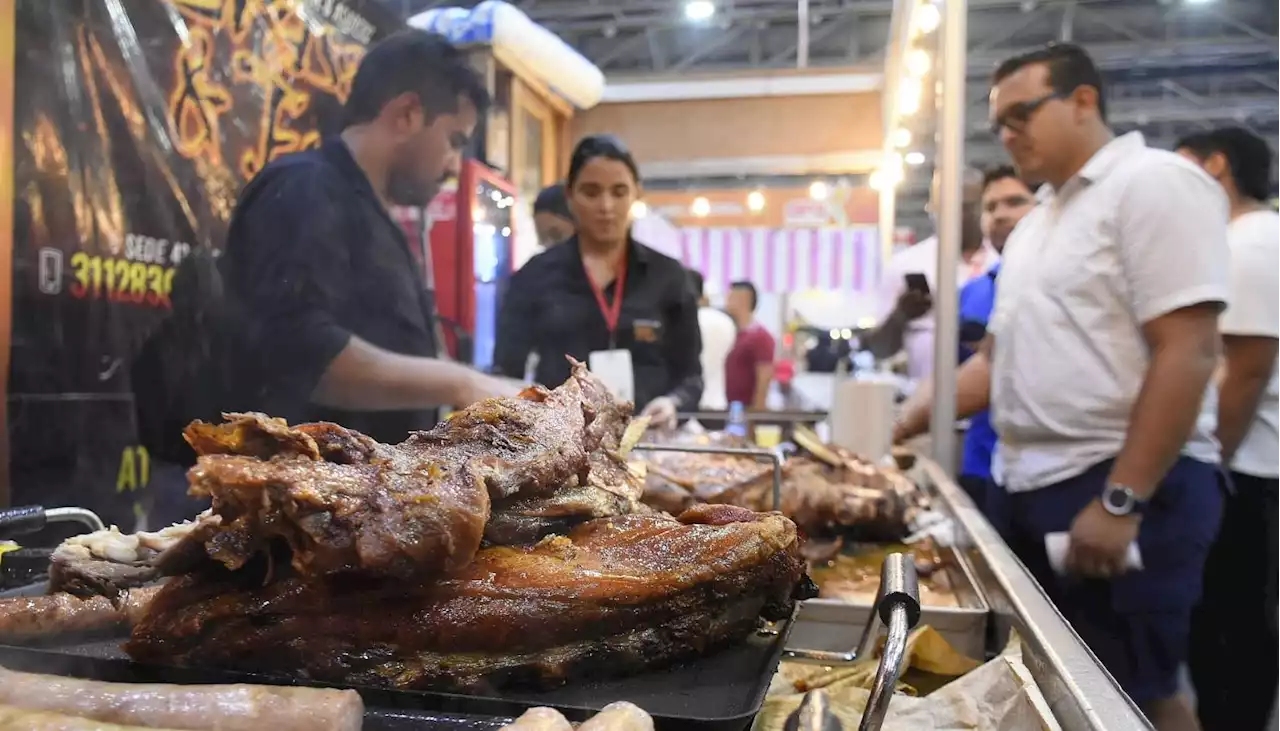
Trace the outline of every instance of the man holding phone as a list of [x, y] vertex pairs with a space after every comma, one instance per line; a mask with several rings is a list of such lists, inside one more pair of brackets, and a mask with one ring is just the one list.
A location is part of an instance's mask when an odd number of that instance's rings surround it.
[[[878, 329], [863, 339], [863, 344], [878, 358], [887, 358], [905, 349], [907, 357], [907, 375], [916, 382], [927, 378], [932, 372], [934, 343], [934, 320], [929, 315], [933, 303], [931, 293], [937, 274], [938, 241], [935, 235], [892, 256], [885, 268], [879, 286], [880, 315]], [[983, 177], [980, 171], [968, 167], [964, 173], [961, 256], [956, 269], [957, 284], [962, 287], [975, 277], [985, 274], [999, 259], [998, 253], [984, 237], [980, 224]], [[935, 174], [931, 188], [929, 211], [936, 210], [940, 184], [940, 178]]]
[[[1037, 204], [1032, 187], [1020, 178], [1013, 166], [1003, 165], [988, 170], [983, 177], [981, 217], [981, 229], [986, 239], [998, 253], [1003, 255], [1005, 244], [1016, 226]], [[993, 523], [1000, 527], [998, 500], [999, 492], [991, 489], [992, 461], [998, 438], [991, 424], [989, 412], [983, 410], [970, 419], [963, 446], [959, 483]], [[994, 307], [999, 266], [999, 261], [982, 276], [973, 278], [959, 291], [960, 361], [964, 362], [975, 353], [986, 336], [986, 327]], [[895, 430], [895, 441], [900, 442], [927, 430], [932, 405], [931, 388], [918, 389], [903, 409]]]

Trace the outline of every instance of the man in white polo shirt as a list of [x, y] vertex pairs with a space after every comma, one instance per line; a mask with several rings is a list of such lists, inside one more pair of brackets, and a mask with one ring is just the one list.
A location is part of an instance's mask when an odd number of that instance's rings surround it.
[[[1174, 153], [1148, 148], [1139, 132], [1115, 138], [1106, 123], [1101, 76], [1083, 49], [1063, 43], [1009, 59], [996, 71], [990, 96], [991, 122], [1023, 177], [1046, 181], [1039, 206], [1023, 219], [1006, 246], [997, 303], [990, 323], [991, 401], [1009, 503], [1009, 542], [1075, 629], [1158, 730], [1199, 728], [1193, 711], [1178, 689], [1178, 669], [1186, 659], [1191, 610], [1199, 598], [1203, 565], [1220, 520], [1222, 489], [1211, 380], [1220, 347], [1217, 320], [1228, 296], [1227, 201], [1218, 186], [1203, 171]], [[1056, 569], [1046, 552], [1047, 534], [1070, 533], [1064, 565]], [[1128, 561], [1130, 545], [1137, 542], [1141, 566]]]
[[1218, 129], [1184, 138], [1175, 148], [1218, 180], [1232, 207], [1228, 234], [1231, 251], [1231, 303], [1219, 322], [1224, 342], [1224, 356], [1219, 378], [1218, 431], [1224, 463], [1230, 465], [1234, 492], [1227, 498], [1220, 532], [1206, 563], [1203, 598], [1193, 615], [1190, 666], [1197, 699], [1197, 712], [1204, 728], [1261, 731], [1267, 724], [1280, 680], [1276, 659], [1277, 637], [1276, 612], [1278, 481], [1280, 474], [1280, 400], [1277, 389], [1277, 355], [1280, 336], [1280, 217], [1270, 205], [1272, 153], [1264, 139], [1239, 127]]

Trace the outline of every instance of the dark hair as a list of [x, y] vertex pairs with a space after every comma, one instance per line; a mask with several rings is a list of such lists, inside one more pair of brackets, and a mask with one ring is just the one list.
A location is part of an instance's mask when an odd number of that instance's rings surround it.
[[1044, 47], [1011, 57], [1000, 64], [993, 75], [992, 84], [997, 84], [1018, 71], [1028, 66], [1042, 64], [1047, 67], [1050, 85], [1055, 93], [1064, 97], [1069, 95], [1082, 86], [1092, 87], [1097, 91], [1099, 116], [1106, 122], [1105, 90], [1100, 72], [1087, 52], [1080, 46], [1069, 43], [1050, 43]]
[[428, 121], [443, 113], [457, 113], [459, 98], [465, 96], [473, 103], [479, 115], [483, 116], [489, 104], [489, 95], [481, 76], [469, 63], [466, 56], [441, 35], [421, 30], [412, 29], [395, 33], [372, 46], [361, 60], [345, 104], [344, 127], [367, 123], [377, 118], [385, 105], [399, 95], [409, 92], [417, 94]]
[[572, 154], [567, 177], [567, 184], [571, 189], [586, 163], [596, 158], [604, 158], [614, 160], [626, 166], [633, 176], [634, 182], [639, 183], [640, 178], [636, 162], [624, 143], [614, 135], [601, 134], [584, 137], [577, 144]]
[[756, 287], [750, 281], [736, 281], [731, 284], [731, 289], [741, 290], [750, 293], [751, 310], [754, 311], [758, 303], [758, 293]]
[[1024, 185], [1029, 191], [1034, 191], [1033, 186], [1020, 177], [1014, 167], [1006, 164], [992, 167], [986, 170], [983, 174], [982, 188], [984, 193], [989, 186], [996, 182], [1006, 179], [1012, 179], [1017, 181]]
[[1264, 201], [1271, 197], [1271, 169], [1273, 153], [1266, 141], [1249, 130], [1239, 127], [1226, 127], [1187, 136], [1178, 142], [1174, 149], [1186, 149], [1202, 161], [1207, 160], [1213, 153], [1221, 153], [1226, 159], [1232, 179], [1239, 193], [1253, 200]]
[[701, 272], [689, 267], [686, 272], [690, 287], [699, 300], [705, 295], [705, 279]]
[[543, 189], [534, 200], [533, 213], [548, 213], [572, 221], [573, 216], [569, 208], [564, 184], [557, 183]]

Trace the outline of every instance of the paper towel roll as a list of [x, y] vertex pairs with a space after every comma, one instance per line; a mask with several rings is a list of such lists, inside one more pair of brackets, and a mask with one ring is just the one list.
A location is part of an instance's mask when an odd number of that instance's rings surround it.
[[831, 424], [831, 442], [868, 460], [879, 461], [888, 455], [891, 451], [897, 387], [894, 383], [882, 381], [846, 379], [836, 382], [829, 420]]

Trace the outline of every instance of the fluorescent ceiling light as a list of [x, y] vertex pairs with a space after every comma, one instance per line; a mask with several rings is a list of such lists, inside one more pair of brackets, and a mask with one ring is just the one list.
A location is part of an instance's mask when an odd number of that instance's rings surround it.
[[716, 9], [714, 3], [709, 0], [691, 0], [684, 5], [684, 10], [686, 18], [691, 21], [704, 21], [710, 19], [715, 13]]

